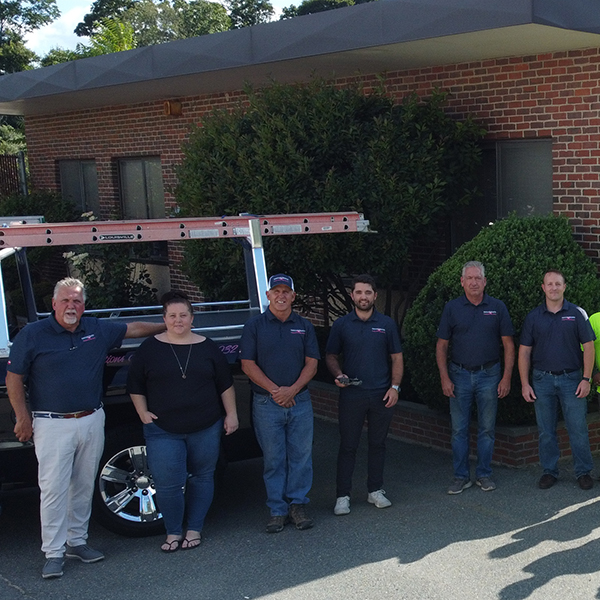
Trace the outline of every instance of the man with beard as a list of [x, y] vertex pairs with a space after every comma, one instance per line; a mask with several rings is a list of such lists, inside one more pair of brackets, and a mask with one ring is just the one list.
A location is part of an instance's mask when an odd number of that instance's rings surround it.
[[[87, 544], [89, 520], [96, 473], [104, 445], [104, 411], [102, 407], [102, 380], [107, 353], [110, 349], [121, 345], [123, 338], [145, 337], [164, 331], [165, 325], [146, 322], [123, 322], [84, 316], [86, 295], [82, 281], [66, 277], [56, 284], [52, 301], [53, 314], [47, 318], [28, 324], [15, 338], [10, 354], [6, 377], [7, 392], [16, 416], [15, 435], [20, 442], [30, 440], [35, 432], [35, 450], [39, 465], [38, 476], [41, 497], [40, 508], [42, 532], [42, 549], [47, 559], [42, 570], [42, 578], [57, 578], [63, 575], [64, 556], [92, 564], [104, 559], [104, 555]], [[30, 411], [26, 401], [25, 382], [28, 387]]]
[[[495, 426], [498, 398], [505, 398], [510, 391], [512, 370], [514, 365], [515, 355], [512, 324], [505, 303], [484, 293], [487, 281], [483, 264], [477, 261], [470, 261], [463, 266], [461, 279], [464, 295], [448, 302], [445, 306], [437, 333], [436, 356], [443, 394], [449, 398], [452, 427], [452, 444], [454, 479], [448, 490], [448, 494], [458, 494], [472, 485], [469, 461], [469, 436], [472, 402], [476, 400], [478, 423], [476, 483], [484, 491], [492, 491], [497, 487], [491, 477], [491, 464], [495, 439]], [[500, 361], [500, 348], [504, 352], [504, 368], [502, 372]], [[448, 363], [448, 350], [451, 342], [450, 363]]]
[[339, 419], [340, 443], [337, 466], [337, 498], [334, 510], [334, 515], [347, 515], [350, 511], [350, 495], [356, 456], [365, 417], [368, 421], [368, 456], [367, 501], [379, 508], [390, 507], [391, 503], [382, 490], [385, 453], [385, 442], [399, 394], [403, 371], [403, 354], [396, 323], [390, 318], [381, 314], [374, 308], [377, 292], [375, 281], [370, 275], [363, 274], [353, 280], [351, 297], [356, 309], [333, 323], [326, 350], [326, 364], [340, 390], [339, 409]]

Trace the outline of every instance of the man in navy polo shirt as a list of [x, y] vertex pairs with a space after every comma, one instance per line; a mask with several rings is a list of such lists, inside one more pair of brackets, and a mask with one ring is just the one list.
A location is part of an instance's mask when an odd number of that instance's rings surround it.
[[313, 520], [306, 515], [305, 507], [312, 484], [313, 413], [308, 384], [315, 374], [320, 356], [315, 331], [311, 323], [291, 310], [296, 295], [292, 278], [283, 274], [271, 276], [267, 295], [270, 305], [265, 312], [249, 320], [244, 327], [241, 342], [241, 362], [243, 370], [252, 382], [253, 396], [253, 419], [256, 436], [264, 455], [264, 478], [267, 494], [267, 504], [271, 515], [266, 527], [267, 533], [279, 533], [290, 519], [300, 531], [313, 526]]
[[[484, 491], [492, 491], [497, 487], [491, 477], [491, 462], [494, 448], [497, 405], [498, 398], [504, 398], [509, 393], [515, 357], [512, 322], [504, 303], [486, 294], [484, 290], [487, 282], [484, 267], [479, 261], [470, 261], [463, 266], [461, 282], [465, 295], [448, 302], [445, 306], [437, 333], [436, 357], [443, 393], [449, 398], [452, 426], [452, 443], [454, 479], [448, 490], [448, 494], [458, 494], [472, 485], [469, 462], [469, 434], [472, 402], [476, 400], [478, 421], [476, 483]], [[501, 347], [504, 355], [504, 367], [503, 372], [500, 363]], [[448, 346], [452, 351], [448, 364]]]
[[[143, 337], [164, 331], [164, 325], [139, 322], [129, 324], [82, 316], [85, 309], [85, 290], [81, 281], [67, 277], [56, 284], [52, 302], [53, 314], [47, 318], [27, 325], [16, 337], [11, 349], [6, 378], [7, 391], [16, 416], [15, 433], [20, 442], [30, 440], [35, 432], [35, 450], [39, 465], [38, 476], [41, 498], [42, 549], [47, 559], [42, 571], [42, 578], [54, 578], [63, 576], [64, 555], [89, 563], [101, 561], [105, 555], [87, 545], [88, 529], [95, 478], [104, 443], [104, 412], [101, 404], [103, 371], [107, 353], [111, 348], [120, 346], [124, 337]], [[28, 386], [31, 416], [26, 404], [25, 382]]]
[[[542, 287], [545, 295], [545, 302], [530, 312], [524, 322], [520, 340], [519, 365], [523, 397], [528, 402], [534, 402], [536, 418], [539, 432], [539, 457], [544, 472], [537, 485], [542, 489], [548, 489], [556, 483], [558, 476], [559, 447], [556, 433], [558, 401], [562, 410], [570, 440], [576, 477], [581, 488], [587, 490], [593, 488], [593, 481], [590, 475], [593, 465], [589, 441], [587, 419], [587, 401], [594, 362], [594, 333], [584, 310], [564, 299], [566, 283], [561, 271], [551, 270], [544, 275]], [[530, 383], [530, 367], [533, 367], [532, 378]]]
[[[350, 495], [356, 455], [365, 419], [368, 423], [368, 458], [367, 501], [379, 508], [387, 508], [392, 505], [382, 488], [387, 435], [399, 394], [403, 371], [403, 354], [396, 323], [390, 318], [378, 312], [374, 306], [377, 295], [375, 280], [369, 275], [363, 274], [353, 280], [351, 296], [355, 309], [347, 315], [336, 320], [332, 327], [326, 349], [326, 362], [336, 384], [340, 388], [339, 411], [340, 443], [337, 462], [336, 501], [333, 514], [344, 515], [350, 513]], [[360, 385], [351, 385], [348, 380], [360, 380]]]

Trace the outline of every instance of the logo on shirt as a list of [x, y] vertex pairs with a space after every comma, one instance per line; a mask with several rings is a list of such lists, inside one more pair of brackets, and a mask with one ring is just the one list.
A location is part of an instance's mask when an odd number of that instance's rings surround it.
[[483, 313], [484, 316], [493, 316], [497, 315], [497, 311], [493, 310], [484, 310]]
[[82, 342], [94, 341], [96, 338], [95, 339], [95, 334], [89, 334], [91, 335], [83, 336], [81, 339]]
[[373, 327], [372, 330], [373, 333], [381, 333], [385, 334], [386, 332], [385, 328], [381, 328]]
[[290, 332], [291, 334], [296, 335], [305, 335], [305, 330], [303, 329], [291, 329]]
[[575, 316], [564, 316], [560, 319], [563, 321], [576, 321], [576, 320]]

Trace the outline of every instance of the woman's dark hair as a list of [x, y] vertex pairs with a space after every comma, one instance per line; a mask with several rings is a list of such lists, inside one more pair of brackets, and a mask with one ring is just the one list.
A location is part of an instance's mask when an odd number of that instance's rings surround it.
[[191, 303], [187, 295], [183, 292], [175, 290], [171, 290], [163, 295], [161, 298], [161, 303], [163, 307], [163, 316], [166, 315], [169, 305], [181, 303], [186, 305], [190, 313], [193, 314], [193, 308]]

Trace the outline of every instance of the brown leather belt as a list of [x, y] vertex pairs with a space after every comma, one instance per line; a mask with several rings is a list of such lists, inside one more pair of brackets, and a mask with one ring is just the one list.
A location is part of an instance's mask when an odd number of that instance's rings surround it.
[[63, 419], [77, 419], [88, 416], [99, 410], [102, 406], [94, 409], [69, 413], [57, 413], [45, 411], [33, 411], [31, 416], [38, 418]]

